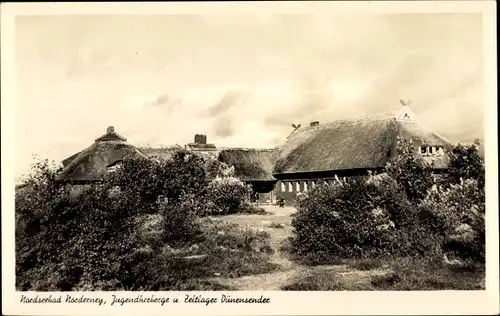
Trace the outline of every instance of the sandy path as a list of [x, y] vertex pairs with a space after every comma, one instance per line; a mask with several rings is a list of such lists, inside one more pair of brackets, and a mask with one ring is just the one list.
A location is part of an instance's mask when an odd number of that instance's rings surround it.
[[[281, 287], [289, 284], [295, 280], [315, 273], [322, 272], [333, 277], [344, 280], [350, 283], [356, 283], [369, 281], [372, 276], [386, 273], [386, 271], [373, 270], [369, 271], [360, 271], [345, 265], [329, 265], [307, 266], [300, 265], [288, 259], [287, 254], [280, 250], [281, 243], [286, 239], [292, 235], [292, 214], [297, 211], [294, 207], [287, 207], [281, 208], [274, 206], [265, 206], [264, 209], [272, 214], [266, 215], [235, 214], [216, 218], [216, 219], [236, 224], [243, 228], [250, 228], [269, 232], [271, 237], [270, 244], [274, 251], [270, 259], [271, 263], [276, 263], [280, 269], [271, 273], [252, 275], [236, 278], [232, 278], [216, 277], [211, 280], [230, 287], [235, 290], [256, 291], [276, 291], [281, 290]], [[281, 227], [272, 227], [277, 224], [281, 224]]]
[[[298, 275], [307, 273], [307, 268], [299, 265], [289, 260], [286, 255], [280, 251], [280, 246], [283, 240], [292, 235], [292, 230], [291, 223], [292, 219], [291, 215], [297, 210], [292, 207], [287, 207], [281, 208], [274, 206], [266, 206], [265, 209], [273, 214], [265, 215], [252, 215], [238, 214], [225, 216], [219, 219], [229, 222], [237, 224], [242, 227], [261, 230], [269, 232], [271, 237], [270, 244], [275, 253], [271, 256], [271, 262], [279, 265], [280, 269], [272, 273], [246, 276], [238, 278], [216, 278], [215, 280], [220, 283], [229, 286], [234, 289], [251, 291], [256, 290], [280, 290], [281, 286], [287, 284], [290, 279]], [[272, 227], [272, 225], [282, 224], [282, 227]]]

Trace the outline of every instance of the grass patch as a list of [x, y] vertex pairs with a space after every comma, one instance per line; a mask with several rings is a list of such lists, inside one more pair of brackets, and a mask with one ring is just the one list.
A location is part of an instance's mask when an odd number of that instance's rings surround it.
[[290, 260], [302, 265], [312, 266], [326, 264], [330, 264], [334, 265], [339, 264], [345, 264], [346, 260], [341, 259], [335, 256], [328, 252], [316, 252], [312, 253], [298, 254], [292, 250], [293, 244], [293, 237], [288, 237], [281, 242], [280, 247], [280, 251], [287, 254]]
[[281, 289], [285, 291], [367, 291], [375, 289], [368, 282], [358, 281], [358, 282], [345, 278], [337, 272], [321, 270], [323, 271], [314, 271], [312, 274], [293, 281], [289, 284], [282, 287]]
[[[216, 277], [234, 278], [249, 275], [268, 273], [277, 270], [279, 266], [268, 261], [273, 251], [269, 243], [270, 235], [265, 232], [261, 232], [248, 229], [240, 229], [237, 225], [224, 222], [213, 221], [209, 219], [201, 219], [199, 223], [200, 231], [196, 238], [182, 245], [162, 245], [154, 250], [148, 246], [142, 247], [137, 251], [144, 257], [133, 266], [140, 278], [137, 283], [146, 285], [129, 290], [136, 291], [210, 291], [233, 290], [229, 287], [210, 280]], [[79, 288], [110, 290], [120, 290], [120, 284], [104, 284], [102, 287], [91, 282], [84, 282]]]
[[201, 240], [195, 245], [190, 246], [191, 251], [184, 254], [189, 256], [198, 255], [208, 255], [200, 260], [194, 260], [190, 263], [184, 262], [182, 266], [176, 267], [176, 270], [184, 270], [188, 275], [200, 278], [217, 276], [234, 278], [248, 275], [268, 273], [278, 269], [278, 265], [269, 262], [269, 258], [274, 252], [269, 243], [270, 237], [269, 232], [258, 231], [247, 229], [241, 229], [235, 224], [204, 219], [201, 225], [203, 231]]
[[279, 229], [284, 229], [285, 227], [286, 226], [282, 223], [278, 223], [274, 222], [269, 225], [270, 228]]
[[[390, 261], [378, 260], [365, 260], [348, 262], [347, 266], [352, 268], [359, 267], [355, 270], [350, 270], [345, 273], [337, 271], [319, 269], [306, 276], [296, 279], [281, 288], [286, 291], [374, 291], [413, 291], [436, 290], [479, 290], [484, 289], [484, 281], [485, 274], [484, 265], [471, 263], [460, 266], [448, 265], [438, 260], [434, 260], [410, 258], [401, 258]], [[390, 271], [384, 275], [375, 274], [375, 270], [387, 265]]]
[[462, 266], [448, 265], [438, 261], [426, 260], [401, 259], [396, 261], [392, 266], [391, 272], [384, 276], [374, 278], [371, 283], [376, 290], [397, 290], [401, 291], [434, 290], [479, 290], [484, 289], [484, 284], [481, 284], [485, 276], [485, 270], [483, 264], [468, 263]]
[[240, 213], [248, 214], [265, 215], [269, 215], [273, 214], [273, 213], [266, 211], [264, 208], [254, 204], [248, 204], [248, 205], [244, 207], [242, 211]]
[[216, 282], [210, 281], [192, 279], [190, 280], [186, 280], [178, 281], [167, 288], [161, 288], [158, 290], [185, 291], [214, 291], [235, 290], [230, 287]]
[[366, 271], [381, 268], [387, 265], [386, 261], [382, 259], [361, 259], [357, 260], [348, 260], [346, 263], [352, 268], [357, 270]]

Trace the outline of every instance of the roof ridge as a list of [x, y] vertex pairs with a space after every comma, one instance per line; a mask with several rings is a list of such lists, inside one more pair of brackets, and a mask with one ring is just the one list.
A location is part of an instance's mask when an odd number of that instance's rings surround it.
[[138, 144], [134, 146], [138, 148], [158, 148], [156, 149], [170, 148], [183, 147], [183, 146], [178, 144], [172, 145], [161, 145], [143, 144]]
[[317, 128], [326, 127], [336, 123], [343, 122], [367, 121], [371, 120], [376, 121], [383, 121], [396, 120], [396, 115], [392, 116], [387, 116], [390, 114], [396, 114], [400, 112], [394, 110], [390, 111], [379, 112], [348, 118], [338, 119], [321, 124], [317, 126], [307, 126], [303, 128], [296, 131], [292, 136], [297, 133], [304, 131], [306, 131]]
[[232, 147], [230, 148], [224, 148], [220, 150], [222, 151], [226, 150], [228, 151], [232, 150], [239, 151], [260, 151], [264, 152], [269, 151], [274, 151], [279, 149], [279, 147], [269, 148], [261, 148], [243, 147]]

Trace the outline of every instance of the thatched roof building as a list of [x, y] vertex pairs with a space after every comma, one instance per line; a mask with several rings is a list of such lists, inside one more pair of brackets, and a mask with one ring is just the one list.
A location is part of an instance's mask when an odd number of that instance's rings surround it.
[[235, 176], [244, 181], [278, 181], [272, 176], [272, 171], [275, 161], [278, 156], [278, 149], [254, 149], [234, 148], [232, 149], [225, 149], [220, 151], [218, 156], [220, 161], [235, 167]]
[[280, 151], [273, 169], [273, 175], [279, 179], [286, 179], [293, 175], [300, 178], [301, 175], [315, 173], [329, 176], [333, 174], [346, 175], [357, 172], [383, 168], [390, 158], [394, 156], [398, 137], [410, 138], [423, 154], [425, 160], [433, 162], [436, 169], [445, 169], [448, 161], [444, 152], [450, 145], [449, 141], [419, 123], [415, 115], [406, 105], [401, 110], [383, 113], [347, 120], [340, 120], [320, 125], [318, 122], [314, 122], [308, 127], [299, 130], [291, 135]]
[[144, 145], [142, 146], [138, 146], [137, 148], [140, 152], [149, 157], [156, 158], [167, 159], [171, 157], [176, 151], [182, 149], [182, 147], [178, 145], [172, 146], [167, 146], [157, 147]]
[[96, 139], [92, 145], [85, 149], [63, 160], [63, 168], [58, 176], [58, 180], [71, 182], [82, 183], [100, 181], [108, 171], [119, 164], [125, 157], [146, 157], [137, 148], [127, 142], [124, 137], [115, 132], [114, 128], [110, 126], [104, 135]]

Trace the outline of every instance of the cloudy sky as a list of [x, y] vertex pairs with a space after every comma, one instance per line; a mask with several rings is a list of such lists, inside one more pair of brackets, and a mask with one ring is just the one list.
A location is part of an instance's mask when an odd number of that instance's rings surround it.
[[400, 98], [411, 100], [413, 110], [425, 124], [452, 140], [470, 140], [483, 135], [482, 25], [481, 16], [472, 14], [395, 14], [391, 15], [356, 15], [328, 17], [294, 15], [270, 16], [46, 16], [16, 17], [16, 51], [18, 98], [17, 110], [17, 174], [25, 172], [35, 153], [58, 161], [88, 146], [111, 124], [133, 144], [167, 145], [189, 143], [195, 133], [207, 133], [208, 141], [221, 146], [268, 147], [280, 145], [291, 131], [291, 123], [308, 125], [311, 120], [327, 121], [377, 112], [398, 109]]

